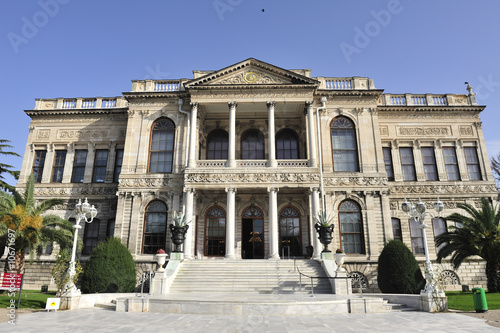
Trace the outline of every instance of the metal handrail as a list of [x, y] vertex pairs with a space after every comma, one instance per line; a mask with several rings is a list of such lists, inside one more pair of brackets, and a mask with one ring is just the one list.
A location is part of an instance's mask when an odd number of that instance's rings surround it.
[[346, 287], [348, 287], [347, 279], [351, 279], [351, 277], [326, 277], [314, 276], [310, 276], [299, 271], [301, 270], [297, 267], [297, 271], [299, 272], [299, 281], [301, 288], [302, 286], [302, 275], [306, 277], [311, 279], [311, 297], [315, 297], [314, 294], [314, 284], [313, 279], [345, 279], [346, 281]]

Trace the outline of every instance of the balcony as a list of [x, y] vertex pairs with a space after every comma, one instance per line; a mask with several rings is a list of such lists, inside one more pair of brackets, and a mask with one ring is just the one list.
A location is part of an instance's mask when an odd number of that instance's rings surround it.
[[132, 92], [171, 92], [184, 91], [183, 83], [188, 81], [184, 79], [182, 80], [177, 79], [173, 80], [132, 80]]
[[[227, 160], [197, 160], [196, 163], [196, 169], [202, 169], [205, 171], [208, 169], [220, 169], [228, 167]], [[236, 168], [268, 168], [268, 160], [236, 160]], [[277, 168], [309, 168], [309, 160], [277, 160]]]

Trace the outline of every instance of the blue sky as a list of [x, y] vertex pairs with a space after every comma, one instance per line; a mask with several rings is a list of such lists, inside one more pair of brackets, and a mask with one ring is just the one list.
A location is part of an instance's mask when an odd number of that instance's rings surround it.
[[[388, 93], [466, 93], [464, 82], [468, 81], [474, 88], [478, 103], [487, 107], [481, 115], [484, 133], [490, 157], [500, 152], [499, 110], [500, 106], [500, 1], [422, 0], [360, 0], [356, 1], [310, 0], [185, 0], [181, 1], [81, 0], [5, 0], [0, 3], [0, 48], [3, 61], [0, 65], [2, 87], [0, 91], [1, 139], [11, 140], [15, 151], [22, 155], [25, 149], [30, 118], [23, 111], [34, 108], [36, 98], [116, 96], [131, 89], [131, 79], [192, 78], [192, 70], [216, 70], [251, 57], [288, 69], [310, 68], [313, 76], [367, 76], [374, 79], [376, 87]], [[23, 159], [2, 157], [2, 162], [12, 164], [19, 170]]]

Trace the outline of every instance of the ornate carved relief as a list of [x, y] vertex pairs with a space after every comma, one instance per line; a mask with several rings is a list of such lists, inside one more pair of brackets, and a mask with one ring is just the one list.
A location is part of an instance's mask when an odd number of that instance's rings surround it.
[[60, 139], [71, 139], [76, 138], [80, 139], [97, 138], [107, 138], [109, 135], [109, 131], [105, 130], [59, 130], [57, 134], [57, 138]]
[[378, 127], [380, 128], [380, 134], [383, 136], [388, 136], [389, 134], [388, 126], [384, 126], [386, 125]]
[[44, 129], [46, 130], [39, 130], [37, 133], [37, 138], [38, 140], [42, 140], [46, 139], [48, 140], [50, 136], [50, 130], [48, 129]]
[[418, 194], [422, 193], [431, 194], [450, 194], [473, 193], [496, 193], [497, 191], [495, 185], [433, 185], [393, 186], [391, 188], [391, 194]]
[[[224, 84], [246, 84], [244, 85], [253, 84], [291, 84], [291, 81], [276, 76], [270, 75], [264, 72], [252, 69], [251, 71], [245, 71], [229, 77], [224, 77], [217, 80], [212, 81], [207, 85], [217, 84], [215, 85]], [[249, 80], [247, 74], [253, 74], [251, 80]]]
[[71, 196], [76, 195], [76, 196], [81, 195], [116, 195], [117, 187], [98, 187], [92, 186], [94, 187], [72, 188], [58, 188], [54, 187], [46, 188], [38, 187], [40, 188], [35, 188], [35, 195], [44, 196], [50, 196], [67, 195]]
[[409, 127], [398, 127], [398, 134], [402, 136], [427, 136], [450, 135], [451, 131], [450, 127], [411, 127], [407, 126]]
[[473, 136], [474, 134], [472, 126], [460, 126], [459, 128], [459, 132], [461, 136]]
[[120, 179], [119, 184], [120, 188], [125, 187], [162, 187], [166, 186], [173, 187], [182, 187], [182, 181], [178, 179], [174, 179], [170, 178], [166, 179], [150, 178], [135, 178], [133, 179]]

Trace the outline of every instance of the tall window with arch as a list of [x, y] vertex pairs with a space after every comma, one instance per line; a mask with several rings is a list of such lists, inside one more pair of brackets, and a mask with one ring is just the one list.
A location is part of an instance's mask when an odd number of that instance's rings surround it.
[[244, 132], [241, 138], [241, 158], [244, 160], [253, 160], [264, 159], [264, 153], [265, 155], [264, 146], [264, 136], [259, 130], [255, 129], [251, 129]]
[[172, 120], [165, 118], [160, 118], [153, 123], [151, 130], [151, 137], [149, 155], [149, 173], [171, 173], [173, 161], [174, 143], [175, 125]]
[[346, 200], [341, 203], [339, 207], [340, 238], [341, 242], [341, 246], [345, 253], [356, 254], [364, 254], [365, 250], [363, 232], [363, 225], [360, 206], [357, 203], [351, 200]]
[[276, 159], [299, 159], [299, 147], [298, 136], [295, 131], [290, 129], [286, 128], [279, 131], [276, 135]]
[[280, 254], [286, 257], [295, 257], [303, 255], [302, 251], [301, 240], [300, 219], [300, 215], [298, 210], [293, 207], [288, 206], [282, 209], [279, 216], [279, 223], [280, 245]]
[[205, 249], [204, 254], [207, 256], [224, 256], [225, 254], [226, 221], [226, 213], [221, 207], [215, 206], [208, 210], [205, 221], [206, 228], [205, 237]]
[[157, 250], [164, 249], [166, 242], [167, 209], [167, 206], [162, 202], [158, 200], [154, 200], [146, 207], [143, 240], [143, 254], [155, 254]]
[[332, 147], [334, 171], [339, 172], [359, 172], [358, 153], [355, 128], [354, 124], [350, 119], [340, 116], [332, 120], [331, 127]]
[[225, 130], [221, 129], [217, 129], [212, 131], [211, 131], [207, 137], [207, 157], [206, 155], [207, 160], [222, 160], [228, 158], [228, 146], [229, 138], [228, 134]]

